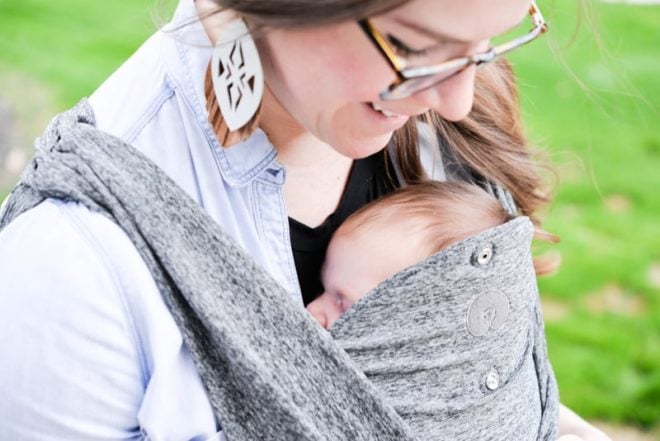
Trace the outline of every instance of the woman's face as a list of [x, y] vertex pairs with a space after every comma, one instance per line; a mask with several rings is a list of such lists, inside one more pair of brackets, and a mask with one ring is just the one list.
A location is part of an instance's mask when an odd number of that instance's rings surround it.
[[[270, 98], [277, 103], [268, 108], [280, 113], [276, 118], [289, 127], [298, 125], [345, 156], [356, 158], [368, 156], [386, 145], [395, 130], [403, 126], [409, 118], [432, 109], [448, 120], [455, 121], [464, 118], [471, 109], [474, 89], [475, 67], [468, 68], [457, 76], [408, 98], [394, 101], [381, 101], [378, 94], [397, 78], [384, 58], [355, 22], [339, 24], [301, 30], [279, 29], [267, 31], [258, 42]], [[414, 50], [427, 50], [425, 54], [404, 57], [413, 65], [432, 64], [487, 49], [490, 38], [506, 31], [524, 19], [530, 5], [530, 0], [413, 0], [379, 17], [373, 17], [372, 22], [383, 35], [390, 35]], [[389, 117], [374, 109], [374, 105], [391, 113]]]

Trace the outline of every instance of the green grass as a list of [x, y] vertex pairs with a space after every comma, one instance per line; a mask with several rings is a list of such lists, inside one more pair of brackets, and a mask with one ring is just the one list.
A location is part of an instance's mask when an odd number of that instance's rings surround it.
[[[632, 7], [594, 2], [599, 21], [598, 30], [611, 57], [604, 60], [585, 20], [573, 45], [560, 51], [571, 71], [552, 54], [548, 43], [564, 45], [575, 27], [576, 5], [571, 0], [558, 0], [543, 8], [551, 25], [551, 33], [515, 54], [513, 60], [519, 75], [523, 109], [531, 138], [549, 151], [561, 179], [555, 202], [547, 215], [546, 229], [561, 235], [562, 268], [558, 275], [539, 281], [543, 297], [566, 307], [565, 313], [547, 323], [549, 349], [560, 385], [562, 401], [586, 417], [650, 427], [660, 421], [660, 290], [651, 283], [648, 274], [652, 263], [660, 263], [660, 145], [659, 114], [660, 92], [660, 6]], [[155, 8], [155, 0], [93, 3], [80, 0], [40, 1], [0, 2], [0, 63], [53, 89], [59, 109], [68, 107], [93, 90], [109, 74], [156, 28], [150, 14]], [[624, 203], [609, 209], [614, 196]], [[570, 71], [584, 82], [586, 91], [579, 86]], [[600, 310], [592, 305], [600, 300]]]
[[0, 2], [0, 62], [13, 67], [53, 88], [60, 105], [68, 106], [89, 94], [157, 27], [152, 15], [159, 9], [155, 0], [147, 0], [94, 2], [77, 0], [24, 0]]
[[[602, 55], [588, 23], [582, 21], [577, 39], [570, 47], [564, 47], [576, 24], [574, 2], [555, 1], [553, 10], [547, 14], [552, 26], [545, 45], [523, 49], [512, 58], [520, 78], [523, 109], [531, 138], [549, 149], [559, 178], [556, 199], [546, 219], [545, 227], [561, 236], [562, 267], [558, 275], [540, 280], [540, 288], [544, 297], [566, 307], [566, 313], [546, 324], [550, 354], [559, 381], [562, 401], [589, 417], [650, 427], [660, 422], [660, 289], [648, 277], [652, 264], [660, 264], [660, 132], [658, 128], [660, 95], [660, 6], [633, 7], [613, 4], [594, 3], [598, 20], [596, 29], [608, 54]], [[559, 52], [570, 68], [570, 72], [553, 56], [550, 46], [564, 46]], [[573, 74], [582, 81], [586, 90], [580, 87]]]

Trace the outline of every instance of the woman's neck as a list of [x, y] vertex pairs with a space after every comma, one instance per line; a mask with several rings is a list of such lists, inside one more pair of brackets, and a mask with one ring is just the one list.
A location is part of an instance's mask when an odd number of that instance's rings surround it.
[[283, 107], [266, 85], [264, 89], [264, 95], [262, 101], [262, 108], [259, 125], [266, 134], [278, 153], [278, 160], [287, 167], [305, 167], [336, 162], [345, 163], [351, 160], [338, 153], [329, 145], [320, 140], [300, 125]]
[[284, 196], [289, 216], [311, 227], [317, 226], [324, 221], [327, 216], [334, 212], [340, 201], [352, 164], [352, 159], [343, 156], [299, 125], [270, 92], [266, 86], [264, 93], [260, 123], [260, 127], [266, 134], [278, 153], [278, 161], [287, 169], [287, 180], [284, 187]]

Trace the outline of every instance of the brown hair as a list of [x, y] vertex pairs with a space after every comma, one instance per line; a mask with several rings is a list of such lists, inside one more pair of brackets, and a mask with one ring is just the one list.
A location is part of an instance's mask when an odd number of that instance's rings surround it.
[[[515, 218], [504, 209], [500, 201], [478, 185], [460, 181], [423, 181], [399, 189], [364, 206], [350, 216], [336, 231], [336, 235], [353, 234], [357, 237], [377, 231], [387, 234], [389, 227], [402, 227], [395, 234], [405, 231], [409, 234], [412, 246], [420, 247], [427, 257], [467, 238], [478, 234], [490, 228], [506, 223]], [[537, 275], [544, 275], [553, 271], [558, 262], [548, 257], [534, 259], [534, 268]], [[535, 237], [548, 241], [556, 241], [555, 237], [536, 227]]]
[[[394, 134], [397, 159], [404, 178], [409, 184], [427, 180], [420, 162], [418, 124], [419, 119], [428, 123], [459, 162], [463, 163], [474, 175], [500, 185], [510, 191], [521, 214], [529, 216], [538, 228], [541, 224], [534, 215], [538, 208], [550, 200], [550, 195], [544, 191], [540, 174], [541, 164], [539, 158], [535, 158], [526, 138], [521, 123], [518, 94], [512, 67], [505, 59], [499, 59], [478, 70], [475, 86], [474, 104], [470, 114], [459, 122], [444, 121], [436, 112], [429, 112], [418, 119], [412, 119]], [[333, 23], [345, 20], [354, 20], [383, 13], [407, 2], [409, 0], [328, 0], [324, 1], [292, 0], [213, 0], [222, 9], [229, 7], [259, 27], [301, 27]], [[224, 126], [207, 76], [206, 94], [211, 123], [221, 135]], [[545, 233], [536, 236], [557, 239]], [[547, 272], [553, 269], [551, 265], [546, 265]]]
[[451, 245], [488, 229], [504, 223], [512, 219], [497, 199], [478, 186], [458, 181], [445, 182], [433, 181], [426, 181], [401, 188], [363, 207], [350, 216], [339, 228], [335, 234], [360, 234], [382, 229], [378, 226], [400, 225], [413, 234], [420, 233], [419, 241], [425, 247], [429, 256]]
[[270, 27], [305, 27], [337, 23], [348, 20], [354, 20], [384, 13], [408, 2], [410, 0], [323, 0], [319, 1], [301, 0], [213, 0], [222, 9], [231, 9], [247, 19], [252, 25]]

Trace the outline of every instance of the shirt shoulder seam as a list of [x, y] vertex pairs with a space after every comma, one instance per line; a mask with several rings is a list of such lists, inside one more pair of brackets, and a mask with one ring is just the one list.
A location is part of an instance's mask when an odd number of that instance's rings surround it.
[[151, 100], [149, 105], [146, 110], [142, 112], [140, 116], [136, 120], [123, 135], [122, 138], [127, 144], [132, 144], [142, 131], [156, 116], [166, 101], [168, 101], [174, 94], [174, 90], [165, 83], [159, 93]]
[[[78, 228], [71, 229], [87, 246], [91, 253], [98, 259], [100, 264], [105, 268], [115, 285], [117, 293], [123, 309], [129, 331], [133, 336], [133, 342], [135, 349], [140, 361], [142, 376], [143, 387], [146, 387], [149, 375], [149, 370], [144, 348], [144, 340], [141, 335], [131, 308], [131, 303], [126, 295], [125, 285], [118, 273], [116, 266], [113, 262], [106, 248], [89, 226], [74, 210], [68, 210], [58, 205], [58, 210]], [[103, 215], [96, 213], [89, 211], [93, 215]]]

